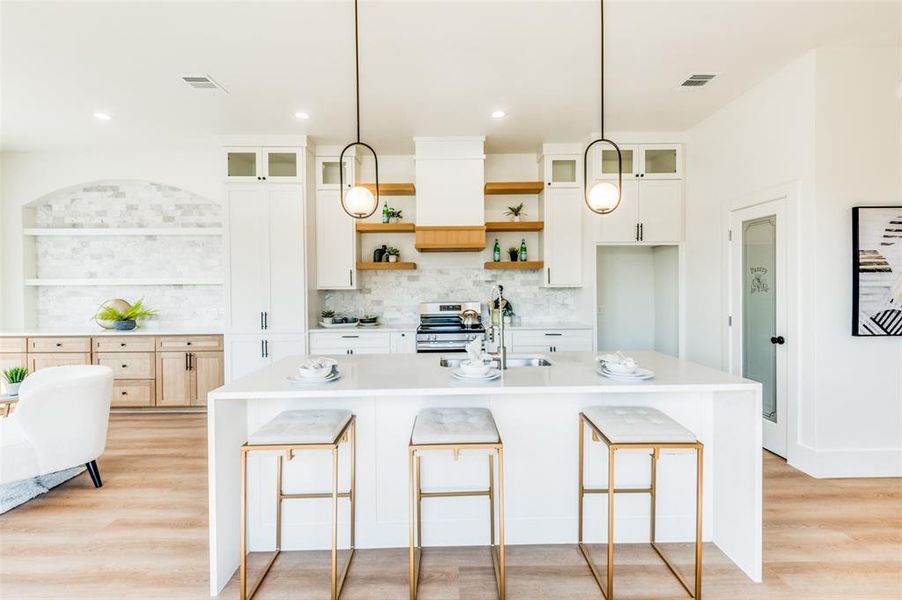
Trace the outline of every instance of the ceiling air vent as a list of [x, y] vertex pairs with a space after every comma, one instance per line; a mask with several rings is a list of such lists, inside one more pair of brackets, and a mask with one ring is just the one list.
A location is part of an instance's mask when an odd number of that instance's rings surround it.
[[715, 78], [716, 74], [692, 74], [681, 83], [681, 87], [701, 87], [705, 85]]
[[193, 88], [204, 89], [215, 89], [220, 90], [224, 93], [229, 93], [222, 86], [211, 77], [207, 75], [194, 75], [190, 76], [182, 76], [182, 80]]

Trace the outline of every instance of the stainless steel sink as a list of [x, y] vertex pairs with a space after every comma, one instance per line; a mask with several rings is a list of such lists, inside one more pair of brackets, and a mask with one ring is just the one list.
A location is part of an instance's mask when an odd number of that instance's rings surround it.
[[[543, 356], [535, 355], [507, 355], [507, 367], [535, 367], [552, 366], [553, 363]], [[444, 367], [458, 368], [463, 360], [468, 360], [464, 354], [460, 356], [441, 356], [440, 365]], [[495, 358], [492, 363], [497, 367], [500, 362]]]

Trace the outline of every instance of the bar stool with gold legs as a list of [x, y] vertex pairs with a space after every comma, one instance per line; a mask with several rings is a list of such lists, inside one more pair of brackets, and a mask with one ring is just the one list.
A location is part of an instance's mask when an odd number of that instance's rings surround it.
[[[499, 600], [505, 600], [504, 506], [503, 483], [503, 446], [491, 412], [483, 408], [429, 408], [421, 411], [416, 417], [409, 446], [410, 507], [409, 564], [410, 600], [416, 600], [420, 563], [422, 555], [422, 500], [426, 498], [488, 496], [490, 509], [490, 544]], [[421, 454], [425, 451], [451, 450], [456, 460], [462, 450], [489, 450], [488, 463], [489, 475], [487, 489], [448, 492], [424, 491], [421, 484]], [[496, 454], [498, 465], [498, 544], [495, 539], [495, 476], [494, 459]]]
[[[250, 436], [247, 443], [241, 447], [240, 596], [241, 600], [250, 600], [265, 578], [281, 551], [282, 500], [311, 499], [331, 499], [331, 600], [339, 598], [355, 550], [355, 510], [356, 418], [349, 410], [328, 410], [291, 410], [282, 412]], [[279, 452], [276, 484], [276, 549], [261, 575], [248, 594], [247, 560], [247, 459], [250, 452]], [[289, 494], [283, 493], [282, 478], [285, 459], [292, 460], [298, 451], [331, 450], [331, 492]], [[337, 554], [338, 536], [337, 515], [339, 498], [348, 498], [350, 502], [350, 542], [349, 553], [342, 572], [338, 573]], [[351, 446], [349, 492], [338, 492], [338, 464], [339, 444], [349, 442]]]
[[[703, 444], [697, 440], [694, 434], [660, 411], [645, 407], [598, 406], [589, 408], [580, 414], [579, 429], [579, 504], [578, 542], [580, 549], [605, 599], [614, 600], [614, 494], [619, 493], [646, 493], [650, 495], [650, 541], [653, 548], [692, 598], [701, 600], [702, 584], [702, 494]], [[655, 522], [656, 518], [657, 464], [662, 449], [676, 449], [695, 450], [697, 459], [695, 569], [694, 586], [690, 586], [666, 556], [656, 542]], [[608, 494], [607, 533], [607, 571], [604, 583], [583, 542], [584, 498], [585, 494]], [[617, 489], [614, 482], [615, 454], [620, 449], [647, 449], [651, 451], [651, 482], [649, 488], [638, 488]], [[603, 441], [608, 450], [608, 482], [606, 488], [586, 488], [584, 484], [584, 442], [586, 425], [591, 430], [593, 441]]]

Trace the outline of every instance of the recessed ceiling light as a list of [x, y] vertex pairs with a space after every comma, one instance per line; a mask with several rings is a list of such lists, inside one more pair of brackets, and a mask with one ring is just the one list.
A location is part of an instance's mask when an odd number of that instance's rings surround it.
[[298, 119], [305, 120], [309, 119], [310, 115], [308, 113], [304, 112], [297, 112], [293, 115]]
[[497, 119], [498, 119], [502, 118], [506, 116], [506, 112], [502, 110], [496, 110], [491, 113], [492, 118]]
[[94, 118], [98, 119], [99, 120], [107, 121], [111, 120], [111, 116], [109, 114], [101, 112], [94, 112], [93, 114]]

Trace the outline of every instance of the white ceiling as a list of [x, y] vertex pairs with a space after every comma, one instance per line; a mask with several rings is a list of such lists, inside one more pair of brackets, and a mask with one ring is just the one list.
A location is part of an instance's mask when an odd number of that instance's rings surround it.
[[[4, 2], [0, 6], [2, 22], [2, 95], [0, 141], [4, 150], [81, 146], [151, 145], [208, 141], [211, 135], [307, 133], [320, 143], [340, 144], [353, 137], [353, 4], [348, 0], [321, 2]], [[399, 1], [361, 0], [361, 64], [362, 134], [380, 153], [409, 152], [415, 135], [485, 135], [491, 152], [534, 151], [542, 141], [577, 141], [598, 128], [598, 4], [592, 1]], [[607, 129], [619, 131], [684, 131], [807, 49], [830, 43], [898, 43], [902, 35], [902, 2], [641, 1], [607, 0]], [[228, 95], [191, 89], [179, 79], [185, 74], [209, 74], [230, 91]], [[720, 73], [715, 81], [702, 89], [681, 89], [678, 84], [686, 75], [698, 72]], [[91, 116], [98, 109], [114, 116], [102, 123]], [[496, 108], [509, 114], [498, 122], [489, 117]], [[299, 109], [312, 115], [306, 122], [293, 118]]]

